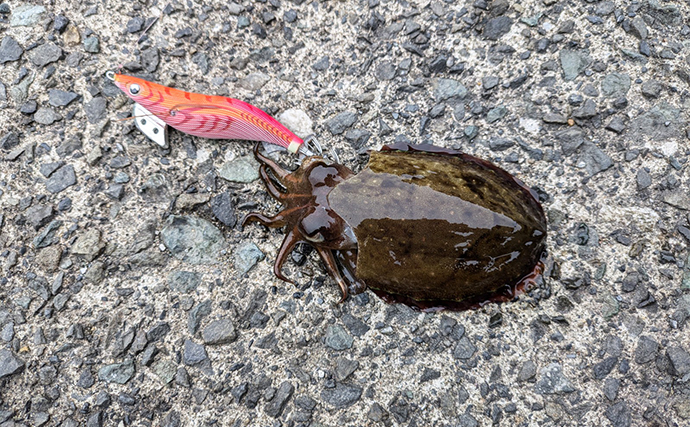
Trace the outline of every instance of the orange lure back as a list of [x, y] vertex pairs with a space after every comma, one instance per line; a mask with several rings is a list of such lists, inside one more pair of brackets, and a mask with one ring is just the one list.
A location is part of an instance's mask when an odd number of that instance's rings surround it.
[[237, 139], [269, 142], [285, 147], [289, 152], [296, 153], [305, 142], [275, 119], [257, 107], [237, 99], [188, 92], [154, 83], [132, 76], [109, 72], [109, 76], [118, 88], [134, 101], [142, 106], [168, 125], [182, 132], [205, 138], [216, 139]]

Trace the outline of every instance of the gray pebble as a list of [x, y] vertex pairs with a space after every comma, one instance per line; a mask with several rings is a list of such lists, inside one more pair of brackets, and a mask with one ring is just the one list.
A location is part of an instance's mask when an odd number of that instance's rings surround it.
[[98, 375], [99, 380], [108, 383], [124, 384], [130, 380], [134, 376], [135, 370], [134, 363], [130, 360], [126, 360], [125, 362], [106, 365], [99, 369]]
[[204, 362], [208, 361], [208, 356], [205, 349], [203, 345], [197, 344], [187, 338], [184, 343], [183, 362], [185, 365], [192, 366], [203, 364]]
[[498, 137], [491, 137], [489, 141], [489, 148], [493, 151], [503, 151], [515, 145], [515, 141], [511, 139]]
[[602, 379], [606, 377], [614, 368], [618, 361], [618, 357], [609, 357], [598, 363], [593, 366], [593, 372], [595, 379]]
[[32, 26], [38, 23], [42, 19], [44, 14], [46, 11], [45, 7], [36, 5], [25, 4], [13, 8], [10, 20], [10, 27], [25, 26]]
[[93, 124], [97, 123], [103, 120], [107, 117], [107, 102], [105, 98], [101, 97], [95, 97], [84, 105], [84, 110], [86, 115], [89, 122]]
[[569, 379], [563, 374], [561, 365], [554, 362], [541, 370], [536, 385], [536, 391], [540, 394], [563, 394], [575, 391]]
[[574, 110], [572, 114], [574, 118], [583, 119], [588, 119], [596, 115], [597, 109], [596, 103], [592, 99], [587, 99], [584, 103], [580, 108]]
[[170, 215], [166, 221], [165, 226], [160, 234], [161, 240], [168, 250], [177, 258], [192, 264], [212, 264], [217, 262], [226, 246], [222, 233], [212, 224], [208, 221], [200, 218], [189, 216], [180, 216]]
[[25, 366], [24, 362], [13, 354], [12, 351], [5, 349], [0, 349], [0, 379], [8, 377], [23, 371]]
[[34, 115], [34, 120], [38, 123], [44, 125], [49, 125], [57, 121], [62, 120], [62, 116], [56, 112], [52, 108], [40, 107]]
[[499, 84], [500, 80], [498, 76], [487, 76], [482, 78], [482, 86], [484, 90], [490, 90], [494, 88]]
[[74, 168], [72, 165], [65, 165], [53, 173], [47, 180], [45, 184], [46, 188], [49, 192], [54, 194], [59, 193], [69, 187], [76, 184], [76, 176]]
[[485, 25], [483, 32], [483, 36], [487, 39], [496, 41], [497, 40], [509, 32], [511, 28], [513, 23], [512, 19], [506, 16], [499, 16], [494, 18], [489, 19]]
[[167, 278], [168, 285], [173, 292], [188, 293], [195, 291], [200, 284], [203, 276], [201, 273], [185, 271], [172, 271]]
[[441, 78], [436, 81], [434, 87], [434, 98], [436, 102], [438, 102], [450, 99], [463, 99], [467, 96], [468, 92], [467, 88], [458, 81], [451, 79], [445, 79]]
[[637, 186], [638, 190], [644, 190], [652, 185], [652, 178], [650, 174], [643, 168], [639, 168], [636, 177]]
[[255, 159], [251, 156], [243, 156], [224, 163], [223, 164], [218, 172], [219, 177], [231, 182], [248, 183], [255, 181], [259, 178], [259, 171], [258, 173], [259, 166]]
[[354, 124], [357, 120], [357, 113], [350, 111], [344, 111], [339, 113], [335, 116], [327, 120], [325, 124], [329, 131], [334, 135], [339, 135], [343, 133], [348, 128]]
[[640, 40], [645, 40], [648, 36], [648, 30], [644, 21], [641, 16], [636, 16], [631, 22], [629, 28], [629, 32]]
[[0, 43], [0, 64], [4, 64], [4, 63], [18, 60], [24, 52], [23, 48], [17, 43], [15, 39], [10, 36], [5, 36]]
[[105, 244], [101, 238], [101, 232], [96, 228], [89, 228], [79, 235], [72, 245], [70, 249], [73, 254], [84, 257], [87, 261], [91, 261], [100, 255], [100, 253], [105, 249]]
[[532, 380], [536, 377], [537, 369], [536, 365], [533, 361], [529, 360], [523, 363], [519, 371], [518, 370], [517, 380], [521, 382]]
[[35, 66], [39, 67], [43, 67], [60, 59], [63, 53], [61, 48], [56, 45], [52, 43], [46, 43], [30, 51], [30, 57], [31, 61]]
[[128, 33], [136, 33], [142, 30], [144, 26], [145, 21], [144, 18], [140, 17], [137, 16], [130, 19], [127, 23], [125, 28]]
[[568, 81], [573, 80], [580, 74], [590, 65], [591, 61], [588, 53], [584, 51], [576, 51], [564, 49], [564, 50], [559, 51], [559, 57], [565, 80]]
[[333, 349], [337, 351], [345, 350], [351, 348], [353, 344], [353, 339], [342, 326], [338, 325], [329, 325], [326, 332], [325, 341], [326, 346]]
[[78, 97], [79, 95], [73, 92], [63, 91], [64, 90], [51, 89], [49, 92], [49, 101], [50, 105], [57, 107], [63, 107], [68, 105]]
[[473, 356], [477, 349], [467, 336], [463, 335], [463, 336], [457, 343], [453, 351], [453, 358], [458, 359], [464, 360], [469, 359]]
[[637, 346], [634, 352], [634, 361], [639, 364], [645, 364], [650, 362], [655, 359], [659, 348], [659, 344], [648, 336], [641, 336], [638, 340]]
[[625, 128], [625, 124], [622, 118], [618, 116], [614, 116], [606, 127], [606, 129], [610, 130], [618, 134], [622, 133]]
[[237, 221], [235, 211], [235, 207], [234, 202], [229, 192], [224, 192], [215, 196], [211, 200], [211, 208], [215, 217], [225, 225], [229, 227], [234, 227]]
[[99, 53], [100, 51], [100, 42], [98, 37], [94, 35], [91, 36], [87, 37], [83, 40], [84, 51], [91, 53]]
[[95, 381], [95, 379], [89, 369], [86, 369], [81, 372], [77, 381], [77, 386], [83, 388], [83, 389], [87, 389], [94, 385]]
[[505, 117], [508, 111], [506, 107], [502, 106], [498, 106], [488, 111], [486, 118], [487, 123], [494, 123]]
[[618, 391], [620, 387], [620, 380], [613, 378], [607, 378], [604, 383], [604, 389], [603, 387], [604, 394], [607, 398], [611, 402], [615, 401]]
[[679, 346], [674, 346], [666, 348], [666, 355], [670, 363], [669, 372], [673, 375], [678, 377], [682, 377], [689, 373], [690, 373], [690, 355], [684, 349]]
[[212, 310], [212, 304], [211, 300], [205, 300], [194, 307], [190, 310], [187, 324], [189, 333], [192, 335], [196, 334], [200, 326], [202, 320], [210, 314]]
[[630, 410], [625, 402], [619, 402], [609, 407], [605, 412], [605, 415], [611, 423], [613, 427], [631, 427], [631, 415]]
[[630, 88], [631, 84], [631, 80], [629, 75], [622, 73], [610, 73], [601, 81], [601, 90], [604, 96], [608, 98], [615, 98], [625, 96]]
[[15, 131], [10, 131], [5, 134], [0, 140], [0, 147], [4, 150], [10, 150], [20, 144], [20, 140], [19, 136]]
[[283, 381], [280, 385], [277, 390], [274, 397], [265, 405], [264, 410], [265, 413], [270, 416], [276, 418], [280, 416], [285, 406], [291, 397], [294, 391], [294, 386], [287, 381]]
[[26, 214], [27, 222], [36, 230], [38, 230], [51, 221], [55, 213], [53, 208], [51, 205], [43, 204], [39, 204], [27, 209]]
[[335, 388], [326, 388], [321, 393], [321, 399], [330, 405], [338, 409], [346, 408], [353, 405], [360, 399], [362, 392], [362, 388], [358, 386], [340, 383], [336, 383]]
[[323, 56], [312, 65], [312, 68], [317, 71], [325, 71], [329, 68], [330, 60], [329, 56]]
[[641, 89], [641, 94], [648, 98], [655, 99], [659, 97], [664, 86], [658, 81], [654, 80], [647, 80], [642, 84]]
[[342, 381], [349, 377], [353, 373], [357, 370], [359, 366], [359, 362], [356, 360], [352, 360], [342, 357], [337, 359], [335, 370], [335, 377], [336, 381]]
[[59, 32], [57, 33], [62, 33], [67, 27], [70, 21], [67, 17], [61, 14], [60, 15], [56, 15], [54, 19], [53, 20], [53, 30]]
[[133, 346], [137, 345], [137, 350], [142, 351], [146, 346], [148, 342], [155, 342], [160, 340], [169, 333], [171, 329], [169, 324], [166, 322], [161, 322], [156, 325], [147, 331], [145, 335], [137, 334], [134, 341]]
[[240, 276], [242, 276], [247, 273], [259, 262], [265, 258], [265, 254], [261, 251], [255, 243], [251, 241], [245, 241], [236, 247], [233, 252], [234, 266]]
[[202, 332], [202, 337], [206, 345], [215, 345], [226, 344], [234, 341], [237, 337], [237, 333], [233, 324], [232, 320], [226, 318], [212, 321]]

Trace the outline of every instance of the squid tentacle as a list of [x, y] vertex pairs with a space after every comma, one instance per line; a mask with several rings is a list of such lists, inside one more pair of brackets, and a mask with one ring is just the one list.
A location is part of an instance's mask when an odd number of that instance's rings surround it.
[[279, 213], [272, 217], [267, 217], [260, 213], [254, 212], [249, 214], [243, 219], [242, 224], [243, 227], [252, 222], [258, 222], [263, 225], [270, 228], [277, 228], [282, 227], [286, 224], [285, 211]]
[[283, 184], [285, 179], [287, 178], [290, 173], [277, 164], [276, 162], [264, 155], [260, 151], [260, 145], [258, 142], [254, 147], [254, 155], [257, 161], [263, 165], [267, 166], [275, 175], [278, 179], [281, 184]]
[[279, 201], [283, 201], [287, 198], [287, 194], [280, 189], [275, 183], [269, 174], [268, 169], [266, 165], [260, 165], [259, 172], [261, 177], [265, 185], [267, 192], [275, 199]]
[[294, 248], [297, 243], [303, 241], [300, 236], [299, 230], [295, 227], [286, 234], [275, 260], [273, 270], [276, 277], [289, 283], [295, 284], [295, 282], [285, 276], [282, 272], [282, 267], [287, 258]]
[[347, 299], [349, 293], [347, 284], [345, 280], [342, 276], [336, 262], [335, 258], [331, 249], [322, 248], [316, 247], [317, 251], [321, 257], [326, 267], [330, 274], [335, 280], [339, 286], [342, 293], [342, 299], [338, 302], [339, 304], [343, 302]]

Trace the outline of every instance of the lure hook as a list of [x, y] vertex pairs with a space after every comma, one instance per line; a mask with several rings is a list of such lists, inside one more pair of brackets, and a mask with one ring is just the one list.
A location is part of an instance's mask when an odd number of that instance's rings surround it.
[[115, 79], [115, 72], [111, 70], [110, 70], [105, 73], [106, 78], [107, 78], [112, 81], [116, 80]]

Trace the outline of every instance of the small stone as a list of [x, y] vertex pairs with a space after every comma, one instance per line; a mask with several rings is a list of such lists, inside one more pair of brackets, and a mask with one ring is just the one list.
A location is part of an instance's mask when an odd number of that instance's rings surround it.
[[229, 227], [234, 227], [237, 221], [235, 213], [235, 207], [234, 202], [229, 192], [224, 192], [219, 194], [211, 199], [211, 208], [215, 217], [225, 225]]
[[625, 128], [625, 124], [622, 118], [618, 116], [614, 116], [606, 127], [606, 129], [610, 130], [618, 134], [622, 133]]
[[326, 126], [333, 135], [339, 135], [343, 133], [351, 126], [357, 121], [357, 113], [350, 111], [344, 111], [339, 113], [335, 116], [326, 121]]
[[112, 184], [108, 186], [108, 187], [104, 192], [107, 196], [115, 200], [121, 200], [124, 195], [125, 192], [124, 185], [120, 184]]
[[641, 89], [642, 95], [648, 98], [655, 99], [659, 97], [664, 86], [658, 81], [654, 80], [647, 80], [642, 84]]
[[177, 258], [192, 264], [213, 264], [217, 262], [226, 246], [225, 240], [221, 232], [212, 224], [206, 220], [190, 216], [180, 216], [170, 215], [166, 221], [166, 225], [160, 233], [161, 240], [167, 249]]
[[62, 15], [56, 15], [53, 21], [53, 29], [59, 33], [62, 33], [66, 28], [70, 21], [69, 20], [66, 16]]
[[604, 394], [609, 401], [615, 401], [620, 385], [620, 380], [612, 378], [606, 378], [604, 385]]
[[127, 32], [132, 34], [138, 32], [142, 30], [145, 22], [144, 18], [140, 17], [137, 16], [130, 19], [127, 23], [125, 28]]
[[503, 151], [514, 146], [515, 145], [515, 141], [511, 139], [498, 137], [491, 137], [489, 141], [489, 148], [493, 151]]
[[0, 140], [0, 147], [4, 150], [10, 150], [18, 145], [20, 141], [19, 135], [15, 132], [11, 131], [5, 134]]
[[294, 386], [287, 381], [283, 381], [280, 385], [277, 390], [274, 397], [265, 405], [264, 410], [265, 413], [270, 416], [276, 418], [280, 416], [285, 406], [293, 394], [294, 390]]
[[211, 195], [208, 193], [181, 193], [177, 198], [175, 202], [175, 207], [180, 210], [191, 209], [199, 205], [207, 203], [210, 199]]
[[631, 416], [629, 408], [625, 402], [619, 402], [609, 407], [605, 412], [605, 415], [611, 423], [613, 427], [631, 427]]
[[541, 370], [539, 378], [536, 385], [536, 391], [540, 394], [565, 394], [575, 391], [569, 379], [563, 374], [561, 365], [554, 362]]
[[23, 371], [25, 366], [24, 362], [20, 359], [15, 356], [10, 350], [4, 349], [0, 349], [0, 379], [6, 378], [19, 373]]
[[233, 252], [234, 266], [240, 276], [242, 276], [250, 271], [256, 264], [264, 259], [265, 255], [253, 241], [246, 241], [237, 246]]
[[56, 45], [52, 43], [46, 43], [30, 51], [30, 57], [31, 61], [35, 66], [39, 67], [43, 67], [59, 60], [63, 53], [61, 48]]
[[428, 368], [425, 368], [424, 371], [421, 376], [419, 382], [422, 383], [430, 381], [437, 379], [441, 377], [440, 371]]
[[97, 257], [105, 249], [105, 243], [101, 239], [101, 231], [95, 228], [90, 228], [78, 236], [71, 248], [71, 252], [76, 255], [83, 256], [87, 261], [91, 261]]
[[326, 332], [325, 341], [326, 346], [337, 351], [345, 350], [351, 348], [353, 344], [353, 339], [342, 326], [338, 325], [329, 325]]
[[640, 168], [637, 173], [636, 177], [637, 185], [638, 190], [644, 190], [652, 185], [652, 177], [644, 168]]
[[590, 65], [591, 61], [589, 54], [583, 51], [576, 51], [564, 49], [564, 50], [559, 51], [559, 57], [565, 80], [568, 81], [573, 80], [580, 74]]
[[226, 344], [234, 341], [238, 336], [232, 321], [229, 319], [221, 319], [211, 322], [202, 332], [202, 337], [206, 345], [217, 345]]
[[44, 204], [41, 204], [30, 207], [26, 212], [26, 216], [27, 220], [32, 226], [35, 230], [38, 230], [52, 220], [54, 216], [54, 210], [52, 206]]
[[65, 165], [56, 171], [47, 179], [45, 183], [47, 191], [54, 194], [61, 192], [67, 188], [76, 184], [76, 176], [74, 168], [72, 165]]
[[83, 43], [84, 49], [86, 52], [93, 53], [99, 53], [100, 51], [100, 42], [98, 37], [94, 35], [93, 35], [84, 39]]
[[190, 310], [187, 324], [190, 335], [195, 335], [200, 327], [201, 321], [211, 313], [212, 309], [212, 303], [210, 300], [206, 300], [196, 305], [193, 309]]
[[84, 369], [81, 373], [77, 381], [76, 385], [84, 389], [87, 389], [93, 386], [95, 382], [95, 378], [94, 377], [88, 369]]
[[630, 22], [629, 32], [639, 39], [644, 41], [648, 36], [648, 30], [644, 21], [641, 16], [637, 16]]
[[357, 402], [360, 398], [362, 393], [362, 388], [354, 385], [339, 383], [338, 382], [334, 388], [326, 388], [321, 393], [321, 399], [330, 405], [338, 409], [346, 408], [351, 406]]
[[666, 355], [670, 362], [669, 372], [673, 375], [678, 377], [682, 377], [690, 372], [690, 355], [682, 348], [678, 346], [668, 347], [666, 350]]
[[290, 130], [300, 137], [305, 138], [313, 133], [312, 129], [313, 125], [313, 122], [308, 113], [301, 109], [291, 108], [286, 110], [278, 116], [278, 120]]
[[124, 361], [126, 362], [107, 365], [99, 369], [98, 376], [100, 380], [109, 383], [124, 384], [130, 380], [134, 376], [135, 370], [134, 363], [130, 360]]
[[168, 280], [168, 285], [173, 292], [188, 293], [195, 291], [200, 284], [203, 276], [201, 273], [184, 271], [173, 271], [168, 275], [167, 282]]
[[587, 99], [584, 103], [580, 108], [574, 110], [572, 114], [574, 118], [583, 119], [587, 119], [592, 117], [596, 115], [596, 104], [592, 99]]
[[80, 33], [78, 29], [75, 25], [69, 24], [63, 34], [63, 40], [66, 45], [70, 46], [74, 46], [78, 45], [81, 41], [81, 37]]
[[528, 381], [534, 379], [536, 375], [537, 371], [536, 365], [533, 361], [529, 360], [522, 364], [517, 376], [517, 380], [521, 382]]
[[336, 364], [335, 373], [335, 377], [336, 381], [342, 381], [349, 377], [354, 371], [358, 369], [360, 363], [356, 360], [350, 360], [346, 358], [342, 357], [337, 360]]
[[221, 167], [218, 173], [219, 176], [224, 179], [231, 182], [248, 183], [255, 181], [259, 178], [259, 171], [258, 173], [259, 166], [255, 159], [250, 156], [243, 156], [224, 163]]
[[62, 116], [56, 112], [52, 108], [40, 107], [34, 115], [34, 121], [40, 124], [45, 125], [50, 125], [55, 122], [62, 120]]
[[138, 333], [135, 337], [134, 343], [132, 345], [132, 349], [135, 353], [138, 352], [143, 351], [146, 346], [149, 342], [155, 342], [160, 340], [172, 330], [167, 322], [160, 322], [147, 331], [144, 335]]
[[192, 341], [188, 339], [186, 339], [184, 345], [183, 362], [185, 365], [192, 366], [203, 364], [203, 363], [208, 361], [208, 356], [205, 349], [203, 345], [197, 344]]
[[658, 351], [659, 345], [656, 341], [647, 336], [641, 336], [638, 341], [638, 343], [634, 353], [634, 361], [639, 364], [645, 364], [650, 362], [655, 359]]
[[434, 85], [434, 98], [436, 102], [438, 102], [450, 99], [463, 99], [467, 96], [468, 92], [467, 88], [458, 81], [451, 79], [445, 79], [441, 78], [436, 81]]
[[0, 43], [0, 64], [16, 61], [20, 58], [24, 51], [22, 47], [17, 43], [15, 39], [10, 36], [5, 36]]
[[492, 18], [488, 20], [484, 27], [483, 34], [484, 38], [495, 41], [497, 40], [509, 32], [511, 28], [513, 23], [512, 19], [506, 16], [497, 16], [499, 17]]
[[33, 239], [32, 243], [35, 248], [41, 248], [49, 246], [53, 244], [54, 242], [56, 232], [60, 227], [63, 224], [62, 221], [57, 220], [53, 220]]
[[260, 89], [264, 86], [270, 81], [271, 77], [266, 74], [260, 72], [256, 72], [250, 74], [246, 77], [242, 79], [238, 82], [238, 85], [243, 88], [248, 90], [255, 91]]
[[374, 72], [375, 77], [380, 81], [387, 81], [392, 80], [395, 76], [397, 72], [396, 65], [389, 61], [385, 61], [379, 64], [378, 64]]
[[323, 56], [313, 64], [312, 63], [312, 68], [316, 71], [326, 71], [329, 67], [330, 63], [330, 59], [329, 56]]
[[490, 110], [487, 114], [486, 119], [487, 123], [494, 123], [505, 117], [508, 111], [506, 107], [502, 106], [498, 106]]
[[101, 97], [95, 97], [84, 105], [84, 110], [88, 120], [90, 124], [95, 124], [103, 120], [107, 117], [107, 102], [105, 98]]
[[146, 202], [155, 203], [168, 203], [169, 199], [169, 189], [168, 182], [164, 174], [156, 173], [151, 175], [139, 189], [139, 193]]
[[23, 5], [13, 8], [10, 20], [10, 27], [25, 26], [32, 26], [38, 23], [43, 19], [43, 15], [46, 11], [45, 7], [36, 5]]
[[609, 357], [598, 363], [593, 366], [593, 371], [595, 379], [602, 379], [606, 377], [611, 371], [618, 362], [618, 357]]
[[51, 89], [49, 92], [49, 101], [50, 105], [57, 107], [63, 107], [68, 105], [77, 98], [79, 95], [73, 92], [64, 91], [55, 89]]
[[622, 73], [610, 73], [601, 81], [601, 90], [604, 96], [608, 98], [615, 98], [625, 96], [630, 88], [631, 84], [631, 79], [629, 75]]
[[458, 359], [464, 360], [469, 359], [473, 356], [476, 351], [476, 346], [474, 346], [465, 334], [458, 342], [455, 347], [453, 351], [453, 358]]

